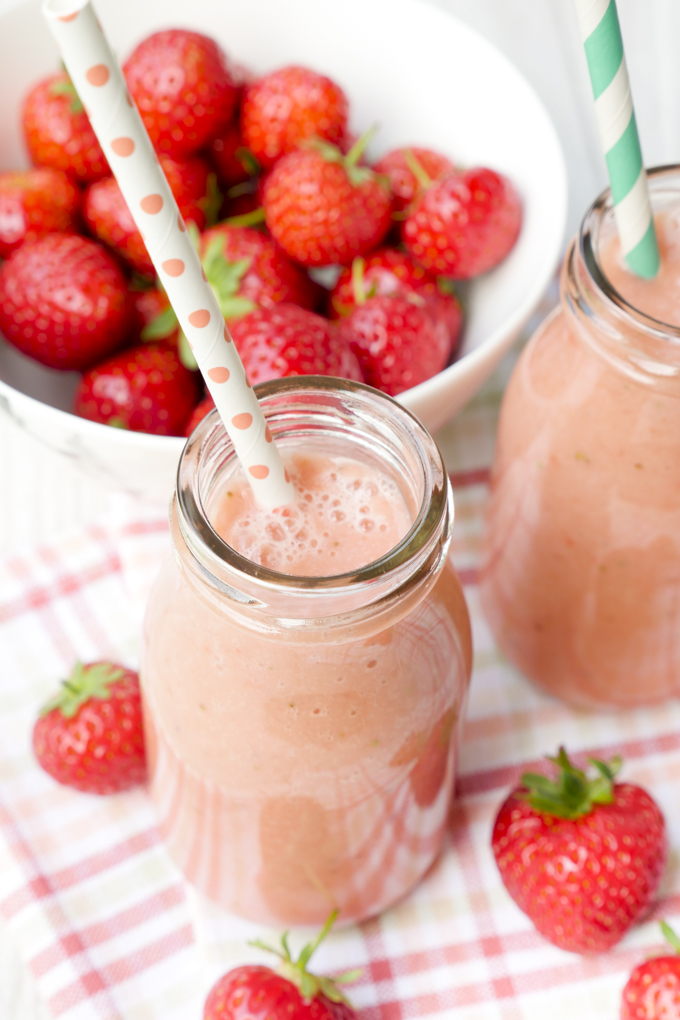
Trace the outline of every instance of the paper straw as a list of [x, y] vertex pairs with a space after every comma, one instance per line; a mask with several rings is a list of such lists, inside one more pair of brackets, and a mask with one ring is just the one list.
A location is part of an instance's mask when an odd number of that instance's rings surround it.
[[646, 175], [643, 164], [615, 0], [575, 0], [594, 96], [601, 139], [607, 165], [617, 227], [622, 250], [628, 264], [638, 276], [653, 278], [659, 269], [659, 252], [650, 205]]
[[45, 0], [42, 10], [59, 47], [64, 62], [168, 296], [253, 490], [258, 503], [268, 509], [293, 502], [294, 490], [218, 306], [136, 106], [130, 98], [122, 72], [106, 40], [89, 0]]

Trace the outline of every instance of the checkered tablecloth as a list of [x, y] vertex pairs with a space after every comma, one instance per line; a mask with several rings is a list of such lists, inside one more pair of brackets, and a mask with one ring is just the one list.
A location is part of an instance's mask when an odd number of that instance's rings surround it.
[[[0, 917], [18, 957], [29, 970], [46, 1012], [64, 1020], [200, 1020], [205, 993], [219, 974], [239, 962], [265, 959], [244, 942], [255, 935], [274, 936], [207, 903], [188, 887], [169, 859], [155, 829], [152, 808], [143, 790], [110, 798], [89, 797], [59, 787], [38, 769], [29, 749], [35, 711], [75, 660], [108, 657], [135, 665], [143, 601], [168, 542], [165, 512], [122, 503], [113, 518], [7, 560], [0, 566]], [[677, 851], [672, 853], [655, 914], [607, 955], [586, 960], [560, 951], [543, 941], [502, 888], [489, 846], [491, 826], [500, 801], [521, 772], [564, 743], [573, 751], [625, 755], [625, 777], [648, 787], [664, 809], [673, 847], [680, 847], [680, 705], [674, 704], [610, 716], [573, 711], [536, 692], [498, 653], [479, 610], [475, 575], [498, 399], [498, 378], [456, 421], [445, 437], [456, 498], [456, 521], [452, 555], [463, 579], [472, 617], [476, 654], [458, 788], [444, 852], [416, 891], [395, 908], [362, 925], [335, 932], [318, 953], [317, 965], [330, 970], [363, 969], [350, 994], [364, 1020], [454, 1017], [469, 1020], [615, 1020], [626, 974], [660, 940], [655, 917], [680, 915], [680, 877]]]

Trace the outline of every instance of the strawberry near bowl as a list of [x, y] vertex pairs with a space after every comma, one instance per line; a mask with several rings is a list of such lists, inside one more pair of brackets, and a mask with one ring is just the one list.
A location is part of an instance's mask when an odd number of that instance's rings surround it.
[[[213, 37], [232, 59], [261, 75], [287, 65], [309, 66], [339, 83], [350, 103], [350, 131], [365, 131], [372, 123], [380, 126], [367, 154], [371, 162], [402, 146], [423, 146], [444, 154], [458, 167], [488, 166], [509, 178], [522, 202], [522, 227], [517, 241], [507, 257], [495, 268], [466, 285], [463, 339], [453, 363], [422, 383], [400, 393], [397, 399], [436, 432], [475, 394], [519, 334], [551, 280], [562, 249], [567, 203], [566, 171], [557, 135], [539, 99], [512, 64], [482, 37], [455, 18], [420, 0], [286, 0], [252, 0], [247, 4], [224, 0], [217, 11], [211, 0], [196, 0], [188, 7], [180, 0], [166, 0], [160, 22], [156, 5], [117, 0], [116, 5], [99, 2], [97, 11], [114, 49], [124, 61], [141, 40], [162, 28], [183, 27]], [[117, 429], [72, 414], [79, 373], [43, 366], [0, 338], [0, 406], [21, 428], [80, 466], [94, 478], [147, 498], [165, 500], [170, 495], [184, 438]], [[29, 165], [18, 115], [27, 92], [41, 79], [58, 70], [58, 55], [36, 0], [30, 0], [0, 14], [0, 173]]]

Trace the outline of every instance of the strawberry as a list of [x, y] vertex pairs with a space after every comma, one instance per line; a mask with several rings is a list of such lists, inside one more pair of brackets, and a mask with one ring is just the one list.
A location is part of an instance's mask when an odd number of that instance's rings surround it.
[[375, 163], [373, 168], [375, 172], [385, 176], [389, 179], [393, 197], [393, 212], [403, 213], [411, 204], [417, 198], [434, 183], [455, 169], [454, 164], [446, 157], [432, 150], [416, 147], [392, 150]]
[[356, 1014], [338, 987], [339, 983], [351, 982], [359, 976], [359, 971], [348, 972], [332, 979], [310, 973], [307, 969], [311, 956], [329, 931], [337, 915], [335, 910], [315, 941], [305, 946], [296, 961], [291, 956], [286, 933], [281, 938], [281, 949], [271, 947], [255, 939], [250, 944], [277, 955], [281, 961], [277, 971], [263, 965], [246, 965], [237, 967], [221, 977], [211, 989], [205, 1002], [203, 1020], [353, 1020]]
[[77, 387], [74, 403], [75, 413], [89, 420], [122, 428], [161, 435], [182, 435], [188, 419], [198, 399], [198, 382], [195, 375], [183, 365], [177, 352], [170, 347], [159, 344], [143, 344], [125, 350], [117, 355], [96, 365], [84, 374]]
[[52, 232], [74, 232], [77, 228], [78, 212], [80, 204], [80, 192], [64, 172], [45, 168], [19, 172], [0, 173], [0, 258], [6, 258], [26, 240], [31, 240]]
[[272, 308], [259, 308], [230, 324], [231, 336], [237, 347], [249, 379], [253, 385], [270, 379], [312, 374], [362, 380], [362, 375], [356, 358], [333, 324], [319, 315], [295, 305], [282, 303]]
[[25, 99], [22, 115], [22, 123], [25, 140], [31, 158], [35, 164], [67, 172], [80, 182], [94, 181], [110, 175], [111, 171], [87, 116], [68, 75], [64, 72], [46, 79], [35, 86]]
[[[204, 233], [200, 238], [195, 233], [194, 238], [200, 254], [205, 274], [216, 296], [223, 315], [229, 322], [252, 311], [258, 306], [271, 307], [281, 302], [288, 302], [308, 308], [314, 308], [319, 300], [319, 287], [311, 281], [300, 267], [292, 263], [271, 239], [257, 230], [222, 223]], [[178, 321], [173, 310], [167, 306], [142, 332], [142, 339], [164, 339], [178, 330]], [[195, 367], [185, 343], [180, 335], [182, 359], [189, 367]]]
[[299, 266], [293, 263], [272, 240], [260, 231], [245, 227], [238, 227], [223, 223], [205, 232], [201, 238], [200, 251], [205, 272], [219, 296], [220, 279], [223, 274], [232, 272], [238, 276], [238, 295], [251, 303], [250, 311], [256, 305], [271, 307], [278, 302], [289, 302], [311, 310], [319, 303], [319, 289]]
[[293, 151], [304, 141], [314, 138], [324, 139], [332, 143], [339, 143], [345, 134], [348, 114], [348, 101], [342, 89], [328, 78], [304, 67], [290, 66], [268, 74], [245, 88], [241, 110], [241, 134], [245, 144], [263, 168], [270, 168], [283, 156]]
[[57, 695], [44, 706], [33, 729], [33, 749], [40, 766], [58, 782], [86, 793], [109, 794], [121, 792], [145, 782], [146, 772], [142, 712], [139, 682], [137, 672], [106, 662], [95, 662], [87, 664], [77, 664]]
[[387, 182], [359, 162], [371, 133], [367, 132], [345, 156], [338, 147], [320, 141], [310, 142], [308, 147], [289, 154], [279, 161], [269, 175], [263, 188], [263, 203], [267, 226], [274, 238], [291, 257], [304, 265], [349, 264], [356, 255], [360, 255], [377, 246], [386, 234], [391, 222], [391, 194]]
[[455, 279], [470, 279], [488, 271], [503, 260], [515, 244], [521, 227], [522, 213], [521, 201], [511, 182], [504, 176], [484, 168], [475, 168], [462, 173], [453, 172], [425, 191], [410, 212], [403, 225], [402, 236], [407, 249], [429, 272], [445, 274]]
[[227, 126], [225, 130], [215, 137], [210, 144], [208, 151], [209, 158], [218, 176], [220, 185], [227, 190], [235, 186], [248, 182], [260, 173], [261, 168], [257, 160], [247, 147], [242, 139], [238, 125], [234, 123]]
[[200, 422], [216, 406], [211, 396], [208, 394], [196, 405], [184, 429], [184, 436], [189, 437]]
[[[179, 324], [165, 291], [157, 287], [150, 287], [138, 291], [132, 290], [132, 300], [133, 310], [132, 317], [131, 336], [138, 340], [158, 340], [177, 350], [178, 344]], [[162, 321], [167, 322], [167, 328], [155, 332], [152, 326]], [[150, 325], [152, 336], [147, 335]]]
[[[453, 347], [459, 337], [462, 324], [462, 309], [448, 279], [433, 277], [407, 253], [391, 248], [381, 248], [369, 254], [365, 260], [360, 258], [354, 260], [352, 267], [343, 269], [330, 295], [329, 317], [334, 318], [349, 315], [359, 303], [367, 297], [390, 295], [399, 292], [403, 294], [413, 293], [423, 298], [431, 314], [445, 322]], [[357, 300], [357, 287], [360, 295]]]
[[680, 1020], [680, 940], [671, 927], [662, 921], [661, 925], [662, 933], [675, 951], [673, 955], [667, 954], [648, 959], [633, 970], [623, 991], [620, 1016], [620, 1020]]
[[347, 318], [341, 320], [339, 331], [356, 355], [367, 383], [393, 396], [419, 384], [444, 369], [452, 347], [446, 324], [432, 315], [424, 299], [412, 292], [372, 297], [362, 301]]
[[181, 29], [171, 29], [152, 34], [140, 43], [123, 66], [124, 74], [131, 94], [137, 105], [154, 147], [161, 153], [177, 158], [186, 157], [200, 148], [226, 127], [234, 113], [238, 92], [234, 77], [225, 55], [215, 42], [205, 35]]
[[27, 241], [0, 266], [0, 330], [8, 341], [24, 353], [53, 368], [68, 369], [84, 369], [117, 349], [125, 340], [129, 322], [130, 307], [127, 283], [117, 263], [98, 243], [80, 236], [55, 233], [33, 241]]
[[[89, 186], [85, 194], [83, 205], [84, 218], [91, 233], [119, 255], [135, 270], [142, 275], [153, 276], [154, 268], [146, 247], [115, 178], [108, 178]], [[216, 213], [222, 197], [215, 193], [215, 175], [210, 172], [207, 162], [198, 156], [183, 160], [175, 160], [166, 156], [160, 156], [160, 162], [184, 220], [193, 221], [199, 229], [204, 229], [206, 222], [206, 213], [212, 208]]]
[[593, 780], [571, 763], [563, 747], [556, 758], [548, 758], [559, 769], [556, 781], [540, 774], [526, 773], [499, 810], [493, 830], [492, 847], [504, 884], [517, 904], [527, 914], [544, 937], [562, 949], [582, 954], [608, 951], [650, 908], [662, 877], [667, 851], [664, 817], [654, 800], [637, 785], [614, 783], [622, 761], [615, 757], [609, 764], [590, 759], [598, 774]]

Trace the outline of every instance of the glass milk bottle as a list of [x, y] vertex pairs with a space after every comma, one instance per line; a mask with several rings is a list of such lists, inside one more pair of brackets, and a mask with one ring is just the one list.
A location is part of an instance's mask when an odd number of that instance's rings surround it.
[[[454, 781], [462, 715], [471, 666], [469, 619], [460, 584], [448, 555], [453, 515], [450, 485], [438, 447], [416, 419], [392, 400], [360, 384], [310, 377], [268, 383], [258, 389], [269, 426], [297, 485], [304, 470], [345, 472], [362, 512], [359, 532], [386, 533], [397, 503], [409, 512], [404, 535], [378, 557], [346, 569], [346, 553], [329, 523], [325, 539], [338, 548], [337, 573], [305, 577], [253, 563], [225, 541], [224, 508], [244, 496], [232, 447], [214, 413], [198, 425], [183, 454], [170, 513], [174, 558], [168, 560], [153, 590], [146, 618], [142, 680], [146, 709], [152, 797], [170, 853], [196, 887], [227, 908], [262, 923], [321, 923], [335, 907], [345, 922], [378, 913], [408, 891], [426, 871], [441, 848]], [[323, 493], [308, 484], [309, 514], [327, 520]], [[285, 547], [285, 514], [273, 526], [270, 555]]]
[[627, 707], [655, 702], [680, 693], [680, 168], [666, 167], [650, 172], [650, 191], [663, 263], [655, 280], [643, 280], [629, 272], [619, 252], [609, 191], [590, 208], [564, 262], [560, 307], [539, 328], [518, 360], [502, 404], [481, 575], [482, 605], [501, 649], [530, 679], [550, 693], [580, 707]]

